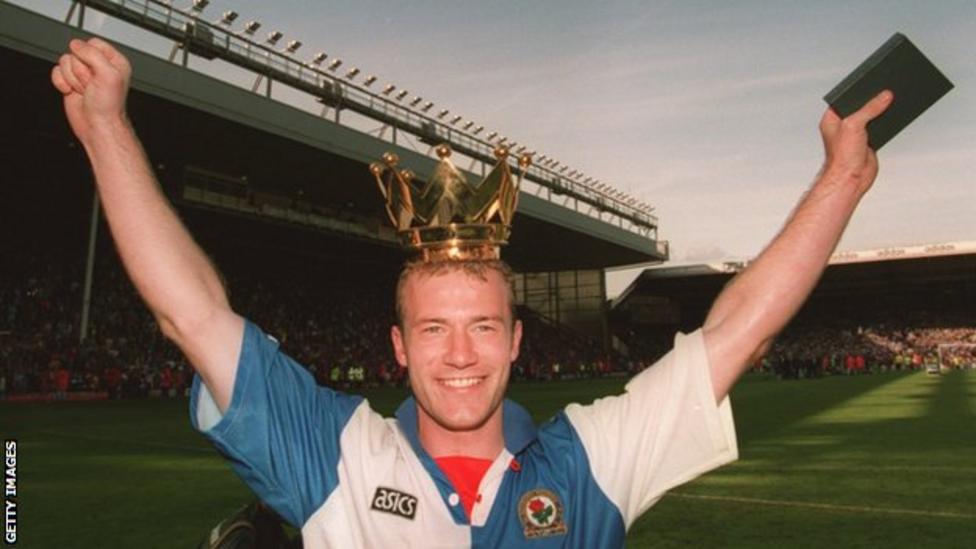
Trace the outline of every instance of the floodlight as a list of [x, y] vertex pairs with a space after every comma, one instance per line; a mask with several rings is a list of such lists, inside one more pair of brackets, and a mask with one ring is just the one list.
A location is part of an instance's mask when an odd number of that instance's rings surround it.
[[491, 131], [487, 136], [487, 140], [491, 141], [492, 140], [498, 135], [498, 133], [494, 131]]
[[577, 173], [577, 171], [575, 170], [573, 170], [566, 176], [571, 178], [574, 177]]
[[518, 143], [514, 141], [506, 145], [510, 148], [514, 148]]
[[438, 113], [437, 118], [441, 119], [445, 117], [449, 112], [449, 110], [448, 109], [444, 109]]
[[462, 118], [459, 114], [458, 116], [453, 117], [450, 122], [452, 125], [456, 125]]
[[378, 78], [374, 75], [370, 75], [365, 79], [364, 83], [363, 83], [365, 87], [368, 87], [372, 85], [377, 79]]
[[338, 67], [342, 65], [343, 63], [341, 59], [336, 58], [328, 65], [328, 69], [331, 71], [335, 71]]
[[286, 48], [286, 52], [290, 54], [294, 53], [302, 46], [302, 42], [297, 40], [292, 40], [288, 42]]
[[427, 112], [433, 107], [434, 103], [429, 101], [427, 103], [426, 102], [421, 110], [421, 111], [426, 113]]
[[390, 95], [396, 88], [396, 86], [392, 84], [387, 84], [381, 92], [385, 95]]
[[474, 124], [472, 121], [468, 121], [467, 123], [463, 125], [463, 129], [466, 130], [467, 130]]
[[525, 146], [521, 146], [516, 149], [516, 153], [522, 153], [526, 148]]
[[320, 66], [325, 60], [328, 57], [326, 53], [322, 52], [318, 52], [312, 59], [312, 63], [317, 66]]
[[210, 0], [193, 0], [192, 11], [193, 11], [199, 14], [210, 4]]
[[480, 132], [484, 130], [484, 126], [479, 126], [472, 132], [476, 135], [480, 133]]
[[401, 90], [401, 91], [397, 93], [396, 98], [398, 101], [402, 101], [408, 94], [409, 92], [406, 90]]
[[269, 45], [274, 45], [283, 37], [283, 33], [279, 31], [274, 31], [269, 33], [266, 41]]
[[568, 170], [568, 166], [563, 166], [560, 170], [559, 169], [560, 173], [564, 173]]
[[261, 26], [261, 23], [255, 20], [252, 20], [245, 24], [244, 31], [245, 35], [253, 36], [256, 32]]
[[345, 78], [349, 79], [353, 79], [361, 72], [359, 68], [355, 67], [354, 67], [348, 71], [345, 76]]
[[498, 142], [500, 144], [505, 144], [508, 139], [507, 137], [501, 136]]
[[238, 12], [231, 10], [224, 12], [220, 22], [225, 25], [230, 26], [238, 17]]
[[411, 100], [410, 105], [411, 107], [415, 107], [420, 103], [423, 101], [423, 97], [417, 96]]

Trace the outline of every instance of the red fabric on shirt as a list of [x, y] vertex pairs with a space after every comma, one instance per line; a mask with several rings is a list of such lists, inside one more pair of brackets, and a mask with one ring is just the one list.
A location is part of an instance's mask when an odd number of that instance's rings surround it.
[[470, 519], [474, 504], [479, 498], [478, 489], [481, 481], [492, 463], [493, 460], [460, 456], [449, 456], [434, 459], [451, 482], [459, 496], [467, 517]]

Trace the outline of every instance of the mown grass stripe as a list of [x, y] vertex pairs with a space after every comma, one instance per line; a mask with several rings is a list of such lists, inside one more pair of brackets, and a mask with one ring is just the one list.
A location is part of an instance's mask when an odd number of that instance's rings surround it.
[[36, 432], [37, 434], [57, 437], [61, 437], [96, 442], [107, 442], [123, 444], [147, 446], [161, 448], [182, 450], [209, 453], [215, 453], [214, 448], [206, 447], [194, 446], [129, 439], [102, 436], [84, 435], [80, 434], [46, 430]]
[[856, 506], [788, 500], [775, 500], [760, 498], [706, 495], [702, 494], [691, 494], [679, 492], [669, 492], [666, 496], [682, 498], [754, 504], [776, 506], [785, 506], [826, 510], [834, 512], [838, 511], [845, 512], [857, 512], [877, 514], [888, 514], [946, 518], [976, 519], [976, 514], [936, 511], [926, 511], [910, 509], [901, 509], [865, 506]]

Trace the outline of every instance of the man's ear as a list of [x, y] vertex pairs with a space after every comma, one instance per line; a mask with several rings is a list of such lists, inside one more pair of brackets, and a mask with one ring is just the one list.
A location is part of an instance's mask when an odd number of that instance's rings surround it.
[[522, 338], [522, 324], [521, 320], [516, 320], [513, 327], [512, 344], [510, 352], [510, 362], [515, 362], [519, 355], [521, 338]]
[[404, 342], [402, 333], [398, 325], [393, 325], [391, 328], [391, 338], [394, 349], [395, 357], [398, 363], [402, 367], [407, 367], [407, 360]]

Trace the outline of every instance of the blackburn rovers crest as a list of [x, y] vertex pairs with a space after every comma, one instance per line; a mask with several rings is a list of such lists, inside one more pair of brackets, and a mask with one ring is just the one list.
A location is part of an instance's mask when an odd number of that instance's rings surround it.
[[554, 492], [544, 489], [537, 489], [528, 492], [521, 497], [518, 507], [519, 517], [523, 526], [524, 534], [528, 539], [565, 534], [567, 530], [564, 518], [563, 506], [559, 498]]

